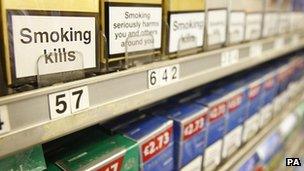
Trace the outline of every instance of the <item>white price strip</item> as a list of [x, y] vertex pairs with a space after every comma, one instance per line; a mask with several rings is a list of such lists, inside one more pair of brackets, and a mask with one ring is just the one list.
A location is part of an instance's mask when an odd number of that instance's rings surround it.
[[85, 109], [89, 107], [89, 98], [88, 87], [86, 86], [84, 87], [76, 88], [74, 89], [61, 92], [52, 94], [49, 95], [49, 107], [50, 109], [51, 119], [55, 119], [64, 117]]
[[180, 74], [180, 68], [179, 64], [174, 65], [156, 69], [150, 70], [148, 72], [148, 87], [151, 88], [159, 87], [170, 84], [171, 83], [179, 80]]
[[239, 60], [239, 50], [237, 49], [230, 51], [230, 56], [232, 63], [237, 63]]
[[260, 44], [255, 44], [251, 46], [249, 50], [249, 57], [256, 57], [261, 56], [262, 52], [262, 45]]
[[223, 67], [231, 65], [230, 64], [230, 52], [226, 51], [222, 53], [221, 56], [221, 66]]
[[283, 48], [285, 43], [283, 42], [285, 42], [284, 39], [285, 38], [279, 38], [275, 40], [274, 45], [274, 49], [279, 49]]
[[296, 35], [293, 35], [292, 40], [292, 44], [296, 46], [297, 45], [299, 44], [300, 39], [298, 34], [294, 34]]
[[10, 126], [8, 114], [7, 107], [5, 106], [0, 106], [0, 134], [6, 133], [10, 131]]
[[224, 67], [237, 63], [239, 60], [239, 50], [237, 49], [229, 51], [227, 51], [222, 53], [221, 56], [221, 66]]

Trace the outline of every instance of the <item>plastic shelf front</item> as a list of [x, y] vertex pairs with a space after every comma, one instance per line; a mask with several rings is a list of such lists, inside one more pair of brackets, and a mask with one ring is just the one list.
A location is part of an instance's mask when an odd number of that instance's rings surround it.
[[[49, 141], [103, 121], [163, 99], [198, 86], [209, 82], [257, 65], [276, 58], [304, 47], [304, 37], [300, 31], [295, 33], [264, 39], [207, 52], [205, 52], [177, 59], [157, 62], [123, 71], [81, 80], [52, 86], [22, 93], [6, 96], [0, 98], [0, 106], [6, 108], [9, 117], [10, 129], [7, 133], [0, 135], [0, 158], [31, 146]], [[87, 86], [89, 106], [86, 109], [61, 118], [51, 119], [49, 95], [58, 92], [62, 92], [83, 86]], [[167, 85], [157, 87], [149, 88], [148, 79], [148, 71], [171, 65], [179, 65], [179, 79]], [[231, 61], [223, 65], [223, 53], [237, 51], [239, 55]], [[257, 55], [251, 53], [253, 48]], [[257, 46], [260, 50], [256, 50]]]

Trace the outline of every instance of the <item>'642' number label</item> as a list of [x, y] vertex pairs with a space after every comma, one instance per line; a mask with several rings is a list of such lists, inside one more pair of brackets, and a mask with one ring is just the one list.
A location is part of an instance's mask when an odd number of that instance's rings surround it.
[[153, 88], [163, 86], [171, 83], [175, 81], [179, 80], [180, 71], [179, 73], [180, 68], [178, 64], [170, 66], [169, 66], [156, 69], [150, 70], [148, 72], [148, 84], [149, 88]]
[[149, 160], [158, 154], [168, 146], [170, 142], [170, 138], [172, 135], [172, 126], [170, 126], [170, 127], [160, 133], [147, 141], [143, 144], [142, 143], [141, 150], [142, 158], [143, 162], [145, 162]]
[[49, 105], [51, 117], [51, 119], [54, 119], [64, 117], [72, 114], [81, 110], [83, 110], [89, 107], [89, 96], [88, 89], [85, 85], [85, 87], [76, 88], [71, 90], [55, 93], [49, 95]]

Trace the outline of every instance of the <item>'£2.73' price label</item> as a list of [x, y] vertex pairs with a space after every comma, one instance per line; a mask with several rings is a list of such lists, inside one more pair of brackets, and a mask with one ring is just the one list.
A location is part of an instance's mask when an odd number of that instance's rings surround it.
[[141, 146], [141, 150], [143, 162], [145, 162], [149, 160], [158, 154], [166, 148], [170, 144], [170, 140], [172, 136], [172, 126], [161, 132], [157, 135], [148, 140]]
[[205, 116], [200, 116], [196, 118], [189, 122], [184, 125], [183, 130], [183, 140], [185, 140], [189, 139], [193, 136], [198, 133], [202, 130], [203, 130], [205, 121]]
[[6, 106], [0, 106], [0, 134], [6, 133], [10, 131], [10, 125], [8, 113], [7, 108]]
[[175, 64], [177, 65], [173, 65], [156, 69], [150, 70], [148, 72], [148, 87], [150, 88], [154, 88], [163, 86], [179, 80], [180, 74], [180, 68], [179, 64]]

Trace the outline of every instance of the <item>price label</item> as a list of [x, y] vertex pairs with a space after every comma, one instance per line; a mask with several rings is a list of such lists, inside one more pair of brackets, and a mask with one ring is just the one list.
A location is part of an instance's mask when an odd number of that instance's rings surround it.
[[296, 35], [293, 35], [292, 40], [292, 44], [296, 46], [297, 45], [299, 44], [300, 39], [298, 34], [294, 34]]
[[234, 96], [229, 99], [228, 99], [227, 103], [227, 107], [229, 112], [233, 112], [239, 108], [242, 102], [243, 98], [243, 93], [239, 93], [241, 94], [238, 94]]
[[248, 92], [248, 97], [250, 100], [254, 100], [261, 92], [261, 86], [259, 83], [258, 85], [250, 86]]
[[89, 95], [87, 86], [83, 87], [82, 87], [69, 90], [52, 94], [49, 95], [49, 105], [51, 117], [51, 119], [55, 119], [64, 117], [72, 114], [85, 109], [89, 107]]
[[256, 57], [261, 56], [262, 52], [262, 45], [260, 44], [255, 44], [251, 46], [249, 50], [249, 57]]
[[278, 50], [279, 49], [283, 48], [285, 43], [284, 38], [279, 38], [275, 40], [274, 45], [274, 49]]
[[221, 118], [226, 112], [227, 106], [226, 102], [222, 102], [222, 103], [217, 104], [211, 107], [209, 111], [209, 115], [208, 120], [210, 122], [212, 122], [218, 119], [219, 118]]
[[96, 170], [99, 171], [121, 171], [122, 165], [124, 158], [124, 156], [120, 156], [120, 157], [114, 160], [113, 160], [105, 165], [98, 169]]
[[204, 128], [205, 118], [204, 116], [200, 116], [200, 117], [194, 119], [188, 123], [185, 124], [183, 130], [183, 139], [184, 141], [189, 139], [193, 136], [198, 133]]
[[158, 154], [168, 146], [170, 142], [170, 138], [172, 135], [172, 126], [150, 139], [145, 142], [141, 147], [141, 152], [143, 157], [143, 161], [144, 163], [152, 158]]
[[179, 80], [180, 74], [180, 68], [179, 64], [174, 65], [156, 69], [150, 70], [148, 72], [148, 87], [151, 88], [159, 87], [170, 84], [174, 82]]
[[10, 131], [10, 124], [8, 114], [7, 107], [5, 106], [0, 106], [0, 134], [6, 133]]
[[221, 54], [221, 66], [224, 67], [237, 63], [239, 60], [239, 51], [238, 49], [234, 49], [236, 50], [226, 51]]

